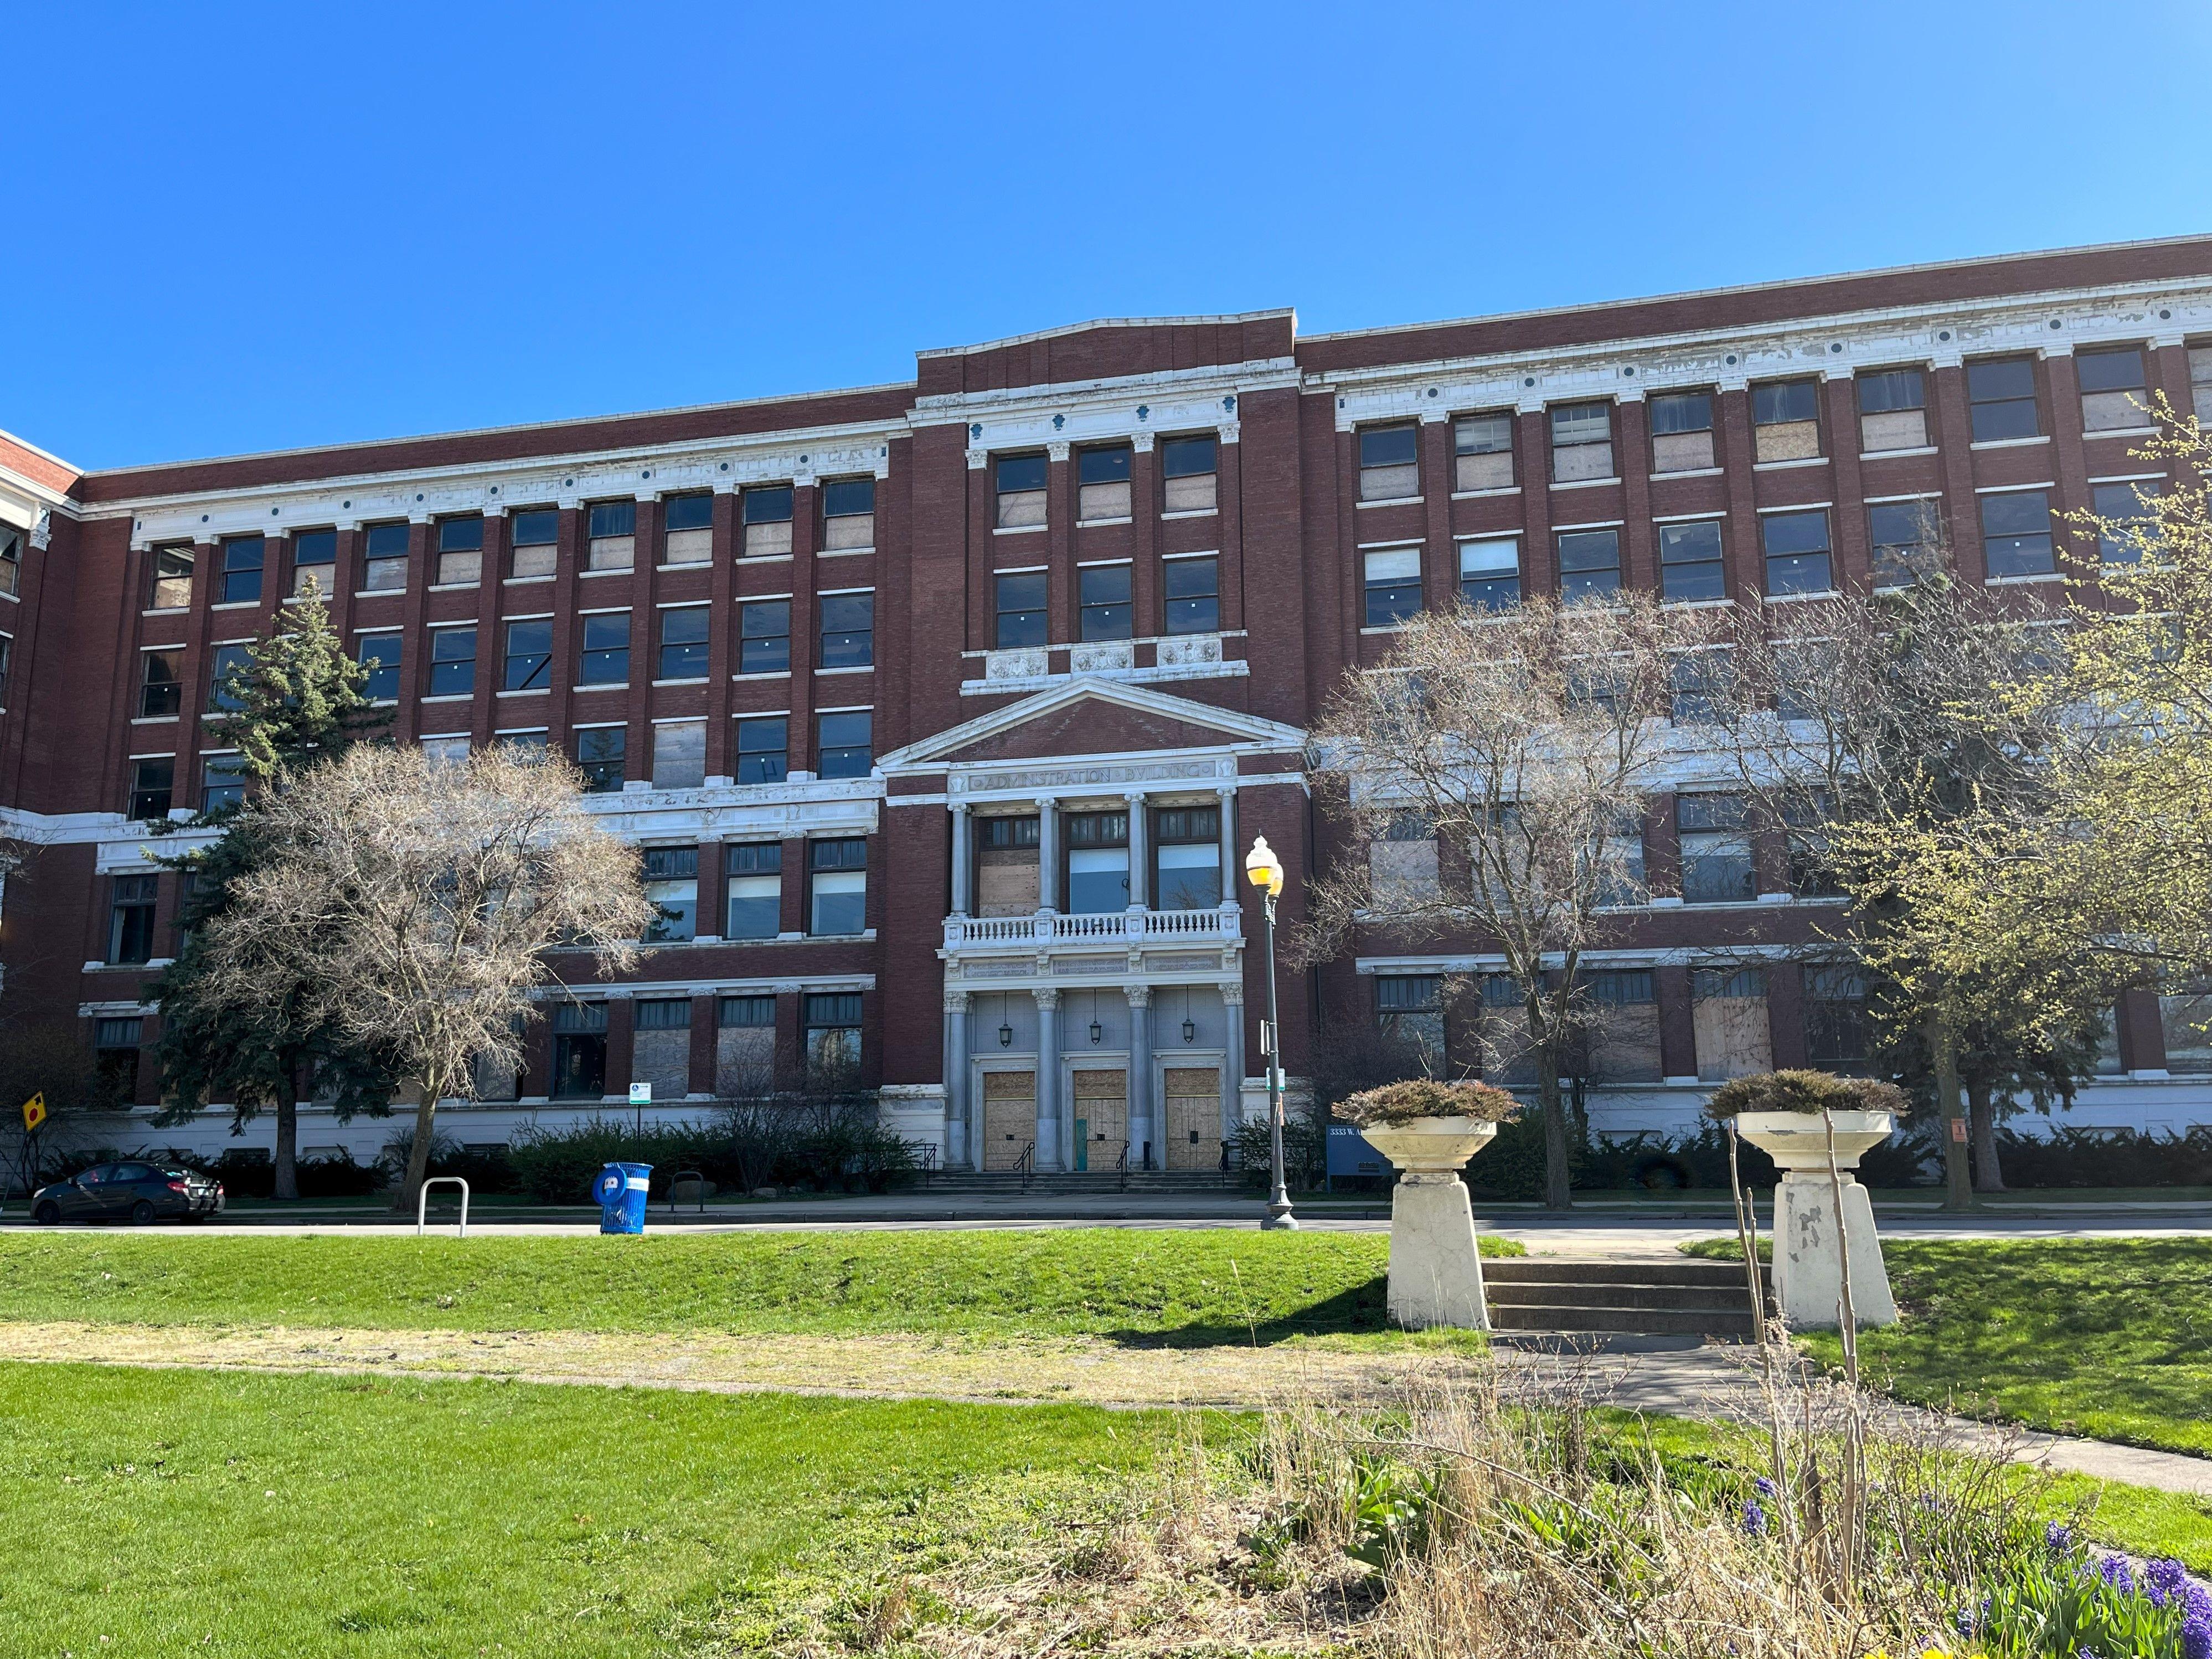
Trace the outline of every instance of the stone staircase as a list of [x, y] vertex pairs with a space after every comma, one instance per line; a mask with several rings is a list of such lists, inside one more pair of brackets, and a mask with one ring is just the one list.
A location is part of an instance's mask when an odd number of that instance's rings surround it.
[[1741, 1263], [1680, 1258], [1580, 1260], [1534, 1256], [1485, 1260], [1483, 1272], [1492, 1328], [1500, 1332], [1706, 1336], [1749, 1340], [1756, 1334], [1747, 1283]]

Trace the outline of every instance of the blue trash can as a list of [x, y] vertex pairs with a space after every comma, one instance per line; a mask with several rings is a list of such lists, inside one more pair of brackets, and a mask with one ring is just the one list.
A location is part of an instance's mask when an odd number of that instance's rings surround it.
[[634, 1163], [609, 1163], [592, 1183], [592, 1194], [602, 1206], [602, 1234], [642, 1234], [645, 1226], [651, 1165]]

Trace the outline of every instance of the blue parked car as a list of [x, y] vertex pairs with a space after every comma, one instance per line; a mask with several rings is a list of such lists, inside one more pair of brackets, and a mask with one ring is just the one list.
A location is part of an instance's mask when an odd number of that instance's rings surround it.
[[30, 1207], [33, 1221], [48, 1226], [66, 1220], [125, 1219], [142, 1225], [167, 1216], [197, 1220], [222, 1212], [225, 1203], [224, 1188], [210, 1176], [179, 1166], [128, 1160], [93, 1166], [71, 1178], [45, 1186], [33, 1193]]

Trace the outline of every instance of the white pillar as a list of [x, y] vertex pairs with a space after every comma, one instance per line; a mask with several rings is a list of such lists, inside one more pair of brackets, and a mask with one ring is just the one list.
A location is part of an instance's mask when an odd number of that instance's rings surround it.
[[1839, 1231], [1849, 1264], [1854, 1315], [1860, 1325], [1884, 1325], [1896, 1322], [1899, 1316], [1886, 1271], [1868, 1190], [1846, 1172], [1838, 1177], [1844, 1206], [1839, 1226], [1836, 1211], [1834, 1186], [1826, 1170], [1784, 1170], [1777, 1192], [1772, 1279], [1774, 1295], [1783, 1316], [1792, 1328], [1835, 1329], [1840, 1326], [1843, 1261], [1838, 1253]]
[[969, 915], [972, 906], [970, 889], [973, 878], [972, 829], [971, 809], [965, 801], [952, 805], [951, 873], [951, 911], [957, 915]]
[[1124, 795], [1128, 820], [1129, 908], [1142, 909], [1150, 905], [1150, 862], [1149, 837], [1144, 794], [1139, 791]]
[[1039, 850], [1039, 909], [1054, 912], [1060, 908], [1059, 889], [1059, 826], [1056, 802], [1048, 799], [1038, 802], [1040, 820]]
[[1036, 1079], [1036, 1167], [1041, 1170], [1062, 1168], [1059, 1087], [1060, 1047], [1058, 1021], [1059, 991], [1054, 988], [1033, 990], [1038, 1017], [1038, 1048]]
[[1243, 1115], [1243, 1086], [1246, 1070], [1244, 1018], [1243, 1012], [1243, 989], [1240, 981], [1223, 984], [1220, 991], [1224, 1006], [1226, 1055], [1222, 1082], [1221, 1139], [1233, 1141]]
[[945, 1167], [980, 1167], [980, 1151], [973, 1125], [969, 1096], [969, 997], [968, 992], [954, 990], [945, 994], [944, 1084], [945, 1091]]
[[1225, 908], [1237, 907], [1238, 884], [1242, 872], [1237, 848], [1235, 817], [1236, 791], [1234, 786], [1223, 786], [1217, 789], [1218, 805], [1221, 871], [1221, 901]]
[[1152, 988], [1148, 986], [1133, 986], [1125, 990], [1130, 1010], [1130, 1037], [1126, 1091], [1132, 1167], [1149, 1168], [1161, 1139], [1154, 1122], [1152, 1054]]

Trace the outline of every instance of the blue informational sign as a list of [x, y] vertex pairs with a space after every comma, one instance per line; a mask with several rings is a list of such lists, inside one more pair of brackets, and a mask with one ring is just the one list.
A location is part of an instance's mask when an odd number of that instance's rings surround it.
[[1332, 1124], [1328, 1127], [1326, 1173], [1329, 1177], [1361, 1176], [1388, 1177], [1394, 1172], [1390, 1161], [1365, 1139], [1357, 1128], [1350, 1125]]

